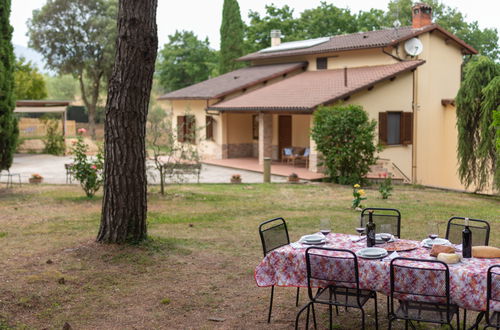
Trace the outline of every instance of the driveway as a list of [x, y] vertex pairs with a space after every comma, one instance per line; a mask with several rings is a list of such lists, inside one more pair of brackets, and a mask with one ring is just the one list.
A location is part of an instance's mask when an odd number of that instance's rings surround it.
[[[27, 183], [30, 176], [35, 173], [42, 175], [44, 178], [44, 183], [57, 184], [66, 184], [66, 175], [65, 164], [72, 162], [73, 156], [57, 156], [42, 154], [16, 154], [10, 172], [20, 174], [22, 183]], [[242, 178], [243, 183], [263, 183], [263, 175], [259, 173], [237, 169], [233, 169], [214, 165], [203, 164], [200, 176], [200, 183], [228, 183], [232, 174], [240, 174]], [[158, 183], [158, 175], [154, 175], [154, 170], [148, 170], [148, 181], [153, 184]], [[182, 179], [182, 183], [196, 183], [197, 179], [195, 175], [185, 175]], [[285, 182], [287, 177], [272, 175], [271, 182]], [[6, 182], [6, 176], [1, 176], [1, 182]], [[17, 182], [17, 177], [15, 177], [13, 182]]]

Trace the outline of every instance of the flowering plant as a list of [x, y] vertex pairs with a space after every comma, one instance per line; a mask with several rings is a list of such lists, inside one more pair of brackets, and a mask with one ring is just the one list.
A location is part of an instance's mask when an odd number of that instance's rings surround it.
[[361, 188], [359, 184], [355, 184], [353, 187], [353, 195], [354, 199], [353, 199], [351, 208], [355, 209], [360, 208], [362, 208], [361, 201], [367, 199], [365, 191], [362, 189]]
[[86, 132], [86, 130], [82, 128], [78, 130], [78, 135], [77, 140], [73, 147], [72, 152], [75, 157], [72, 169], [74, 173], [74, 177], [79, 181], [88, 198], [92, 198], [99, 189], [104, 181], [103, 175], [104, 159], [101, 147], [96, 156], [92, 157], [87, 156], [88, 146], [84, 143], [82, 134]]
[[31, 178], [36, 179], [43, 179], [43, 176], [39, 175], [41, 174], [34, 173], [36, 174], [32, 174], [31, 177]]

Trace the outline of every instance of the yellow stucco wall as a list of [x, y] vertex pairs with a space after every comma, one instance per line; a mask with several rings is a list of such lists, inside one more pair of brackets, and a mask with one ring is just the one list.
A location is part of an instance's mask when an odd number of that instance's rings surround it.
[[[366, 90], [352, 96], [346, 103], [349, 104], [355, 104], [363, 106], [364, 110], [367, 111], [371, 119], [378, 121], [379, 112], [394, 111], [412, 112], [412, 72], [399, 75], [394, 81], [386, 81], [378, 84], [370, 91]], [[405, 146], [401, 145], [386, 146], [378, 155], [379, 158], [391, 160], [407, 177], [411, 178], [411, 173], [412, 145]], [[378, 127], [377, 129], [377, 139], [378, 137]]]
[[252, 114], [235, 114], [231, 113], [227, 115], [227, 143], [234, 143], [232, 144], [241, 143], [253, 143], [252, 130]]
[[441, 33], [424, 34], [420, 36], [424, 49], [419, 58], [426, 60], [426, 64], [417, 68], [417, 123], [416, 168], [417, 183], [425, 185], [464, 190], [457, 174], [457, 158], [456, 154], [457, 138], [455, 110], [451, 107], [446, 108], [441, 105], [441, 98], [455, 98], [460, 86], [460, 75], [462, 56], [459, 48], [452, 42], [447, 44]]

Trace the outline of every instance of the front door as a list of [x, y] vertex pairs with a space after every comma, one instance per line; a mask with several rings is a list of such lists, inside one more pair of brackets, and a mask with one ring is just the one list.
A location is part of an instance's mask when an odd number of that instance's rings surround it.
[[281, 161], [282, 152], [283, 148], [290, 147], [292, 146], [292, 116], [286, 115], [287, 116], [283, 115], [279, 117], [278, 130], [279, 136], [278, 134], [279, 157]]

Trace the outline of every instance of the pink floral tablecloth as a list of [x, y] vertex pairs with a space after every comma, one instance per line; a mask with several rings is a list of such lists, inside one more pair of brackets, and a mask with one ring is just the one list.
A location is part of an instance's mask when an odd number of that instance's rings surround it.
[[[462, 263], [448, 265], [450, 273], [450, 286], [451, 302], [456, 304], [460, 307], [478, 311], [486, 309], [487, 271], [489, 267], [495, 264], [500, 264], [500, 259], [485, 259], [472, 258], [464, 259]], [[255, 279], [258, 286], [263, 287], [275, 285], [280, 286], [307, 287], [307, 276], [305, 256], [306, 244], [299, 248], [287, 245], [270, 252], [255, 269]], [[358, 258], [359, 278], [361, 288], [377, 291], [388, 295], [390, 291], [390, 280], [389, 271], [391, 259], [368, 259]], [[345, 249], [355, 252], [366, 247], [366, 241], [352, 242], [353, 235], [332, 233], [328, 235], [326, 247]], [[425, 259], [435, 259], [429, 255], [430, 250], [422, 247], [417, 249], [398, 253], [402, 257]]]

